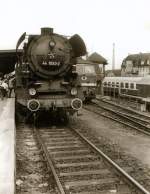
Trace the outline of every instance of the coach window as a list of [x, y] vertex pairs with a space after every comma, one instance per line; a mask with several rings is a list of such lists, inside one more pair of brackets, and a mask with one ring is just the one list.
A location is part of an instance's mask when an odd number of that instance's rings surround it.
[[125, 83], [121, 82], [120, 87], [123, 88], [124, 88], [124, 84]]
[[116, 86], [115, 85], [115, 82], [112, 82], [112, 87]]
[[118, 89], [119, 85], [119, 82], [116, 82], [116, 86]]
[[125, 83], [125, 88], [129, 88], [129, 83]]
[[133, 89], [134, 89], [134, 83], [130, 83], [130, 88]]
[[134, 83], [134, 88], [136, 91], [136, 83]]
[[106, 86], [107, 86], [107, 82], [104, 82], [103, 85]]

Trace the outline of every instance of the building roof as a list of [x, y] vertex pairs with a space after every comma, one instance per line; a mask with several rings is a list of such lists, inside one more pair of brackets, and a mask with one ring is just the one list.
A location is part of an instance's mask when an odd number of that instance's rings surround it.
[[126, 57], [125, 60], [135, 60], [144, 59], [142, 60], [150, 59], [150, 53], [139, 53], [137, 54], [131, 54]]
[[129, 60], [132, 61], [134, 66], [136, 66], [141, 65], [141, 61], [144, 61], [144, 64], [148, 65], [147, 64], [147, 60], [149, 60], [150, 62], [150, 53], [139, 53], [137, 54], [130, 54], [123, 60], [122, 67], [125, 67], [126, 65], [124, 62]]
[[[15, 65], [17, 61], [16, 51], [15, 49], [13, 50], [0, 50], [0, 72], [4, 74], [7, 74], [13, 71], [15, 67]], [[21, 49], [20, 51], [19, 49], [19, 56], [22, 52]]]
[[95, 52], [91, 54], [88, 58], [88, 60], [94, 62], [94, 63], [103, 64], [107, 64], [107, 60], [99, 54]]

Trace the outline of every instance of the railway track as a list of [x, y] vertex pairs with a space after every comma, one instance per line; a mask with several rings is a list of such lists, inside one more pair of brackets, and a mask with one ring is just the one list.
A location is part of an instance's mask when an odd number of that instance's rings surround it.
[[72, 193], [85, 194], [94, 194], [98, 193], [105, 194], [117, 193], [122, 194], [137, 193], [141, 193], [148, 194], [150, 193], [126, 172], [133, 171], [131, 167], [123, 165], [120, 167], [85, 137], [75, 129], [67, 127], [52, 128], [50, 127], [39, 127], [34, 129], [34, 134], [39, 145], [44, 154], [45, 159], [49, 168], [50, 168], [57, 185], [59, 193], [64, 194]]
[[115, 102], [102, 99], [96, 98], [97, 101], [108, 105], [111, 107], [116, 108], [118, 110], [125, 111], [123, 112], [131, 115], [134, 115], [136, 117], [141, 118], [150, 124], [150, 116], [148, 115], [146, 115], [141, 112], [140, 112], [128, 107], [125, 107], [125, 105], [121, 105], [116, 103]]
[[149, 117], [136, 113], [136, 112], [126, 108], [124, 108], [120, 106], [115, 106], [115, 104], [110, 103], [106, 101], [96, 100], [94, 100], [90, 105], [83, 107], [86, 109], [102, 116], [110, 119], [125, 125], [134, 129], [147, 135], [150, 135], [150, 122]]

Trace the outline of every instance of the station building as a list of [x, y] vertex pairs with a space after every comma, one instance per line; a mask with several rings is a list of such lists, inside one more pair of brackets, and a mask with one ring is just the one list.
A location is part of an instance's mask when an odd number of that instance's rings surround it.
[[141, 53], [137, 54], [129, 54], [123, 61], [121, 67], [121, 76], [143, 76], [150, 75], [150, 53]]

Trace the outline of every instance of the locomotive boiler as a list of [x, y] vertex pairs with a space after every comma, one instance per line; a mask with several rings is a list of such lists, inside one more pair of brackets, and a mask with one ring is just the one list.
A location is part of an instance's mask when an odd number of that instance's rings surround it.
[[18, 58], [18, 61], [15, 68], [16, 74], [16, 89], [15, 87], [16, 101], [17, 103], [31, 112], [49, 111], [56, 112], [64, 114], [72, 114], [81, 109], [82, 105], [83, 96], [82, 89], [78, 76], [76, 69], [76, 61], [77, 57], [82, 56], [86, 54], [86, 47], [84, 42], [79, 35], [75, 35], [69, 38], [65, 36], [54, 33], [52, 28], [41, 28], [41, 35], [26, 35], [26, 33], [23, 34], [18, 41], [16, 48], [16, 53], [18, 53], [20, 47], [22, 44], [22, 54], [17, 54]]

